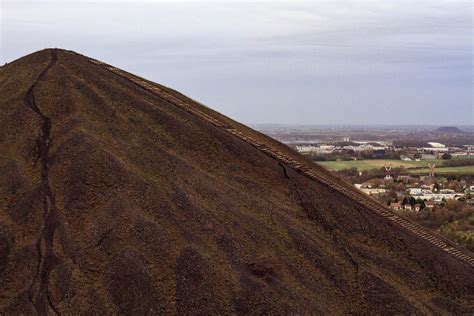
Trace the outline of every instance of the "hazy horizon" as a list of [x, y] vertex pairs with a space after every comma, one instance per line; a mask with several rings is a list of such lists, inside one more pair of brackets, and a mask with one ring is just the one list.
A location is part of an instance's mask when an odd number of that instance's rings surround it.
[[228, 1], [214, 2], [180, 1], [171, 2], [153, 1], [130, 2], [122, 1], [1, 1], [0, 60], [2, 64], [46, 47], [58, 47], [72, 50], [99, 59], [136, 74], [171, 87], [245, 124], [330, 125], [402, 125], [461, 126], [474, 124], [473, 95], [473, 74], [472, 3], [468, 1], [433, 0], [413, 3], [409, 1], [346, 1], [280, 2], [263, 1], [257, 2]]
[[[421, 132], [434, 131], [438, 128], [443, 127], [448, 127], [448, 125], [399, 125], [395, 124], [391, 125], [387, 124], [319, 124], [295, 124], [261, 123], [255, 124], [248, 124], [253, 128], [260, 131], [277, 130], [283, 130], [287, 129], [296, 130], [347, 130], [369, 130], [376, 131], [395, 130], [406, 131]], [[449, 127], [456, 127], [460, 129], [462, 133], [474, 133], [474, 125], [449, 125]]]

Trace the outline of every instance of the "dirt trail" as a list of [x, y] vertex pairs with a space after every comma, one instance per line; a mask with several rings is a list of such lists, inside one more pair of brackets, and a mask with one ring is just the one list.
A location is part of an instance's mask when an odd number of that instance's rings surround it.
[[50, 50], [50, 61], [46, 68], [39, 74], [24, 96], [24, 104], [33, 110], [41, 118], [41, 130], [39, 135], [36, 140], [36, 163], [39, 161], [41, 165], [41, 181], [40, 185], [43, 207], [43, 220], [44, 222], [42, 231], [36, 242], [36, 247], [38, 258], [36, 274], [29, 289], [29, 297], [36, 310], [37, 314], [44, 315], [48, 314], [47, 305], [57, 314], [59, 314], [52, 301], [48, 290], [49, 278], [51, 271], [56, 267], [60, 260], [56, 255], [53, 248], [54, 236], [56, 230], [60, 224], [60, 214], [56, 204], [55, 196], [51, 189], [49, 182], [49, 151], [51, 144], [51, 119], [42, 113], [36, 102], [34, 94], [34, 90], [40, 81], [45, 77], [47, 73], [57, 62], [57, 54], [55, 50]]
[[[226, 124], [190, 105], [170, 93], [159, 87], [151, 84], [122, 70], [89, 57], [85, 57], [92, 63], [98, 65], [148, 91], [166, 100], [173, 105], [190, 113], [220, 128], [253, 146], [280, 162], [284, 163], [306, 177], [310, 178], [319, 182], [353, 200], [382, 217], [403, 228], [412, 234], [417, 236], [456, 258], [464, 262], [468, 265], [474, 268], [474, 258], [471, 254], [459, 249], [454, 243], [396, 214], [385, 206], [369, 197], [351, 186], [325, 174], [316, 168], [302, 164], [290, 156], [264, 144], [234, 128], [230, 127]], [[82, 56], [74, 52], [69, 53]]]

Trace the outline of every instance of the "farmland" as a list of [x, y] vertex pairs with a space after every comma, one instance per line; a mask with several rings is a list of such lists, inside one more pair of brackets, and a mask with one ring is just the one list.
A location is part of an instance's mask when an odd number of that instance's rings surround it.
[[344, 169], [357, 168], [358, 171], [365, 171], [373, 169], [378, 169], [383, 168], [386, 164], [396, 168], [407, 168], [410, 173], [423, 175], [429, 173], [427, 166], [428, 163], [435, 163], [438, 167], [435, 168], [435, 174], [474, 174], [474, 166], [444, 167], [442, 167], [443, 160], [417, 161], [405, 161], [397, 160], [379, 159], [377, 160], [362, 160], [340, 161], [326, 161], [316, 162], [320, 165], [332, 171], [339, 171]]
[[[337, 171], [345, 169], [355, 168], [359, 171], [363, 171], [382, 168], [386, 165], [390, 165], [397, 168], [416, 168], [427, 167], [428, 161], [403, 161], [399, 160], [379, 159], [375, 159], [373, 160], [362, 160], [340, 161], [322, 161], [317, 163], [332, 171]], [[434, 163], [437, 165], [441, 165], [443, 160], [431, 160], [430, 163]]]
[[[458, 167], [445, 167], [435, 168], [435, 174], [474, 174], [474, 166], [462, 166]], [[429, 169], [425, 168], [421, 169], [417, 169], [409, 170], [410, 173], [415, 174], [420, 174], [420, 175], [429, 173]]]

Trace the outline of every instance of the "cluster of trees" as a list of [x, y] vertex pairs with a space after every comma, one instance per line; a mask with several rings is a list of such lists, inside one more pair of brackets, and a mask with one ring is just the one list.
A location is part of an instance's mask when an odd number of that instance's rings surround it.
[[473, 166], [474, 164], [474, 159], [468, 158], [464, 159], [457, 159], [445, 161], [443, 162], [443, 166], [447, 167], [451, 167], [468, 166]]
[[364, 159], [396, 159], [396, 160], [400, 159], [400, 155], [399, 153], [392, 150], [373, 150], [375, 151], [362, 152], [360, 153], [360, 157]]
[[416, 140], [395, 140], [394, 139], [393, 144], [395, 147], [411, 147], [415, 148], [424, 147], [429, 147], [429, 145], [426, 141]]
[[464, 181], [468, 183], [473, 182], [474, 182], [474, 175], [470, 174], [449, 174], [451, 175], [447, 175], [446, 178], [449, 181]]
[[[360, 152], [349, 149], [343, 149], [343, 150], [336, 152], [325, 154], [318, 154], [308, 157], [314, 161], [330, 161], [343, 160], [364, 159], [392, 159], [399, 160], [401, 155], [410, 155], [410, 151], [404, 150], [400, 151], [386, 150], [362, 151]], [[440, 158], [444, 160], [443, 166], [449, 167], [466, 166], [470, 166], [474, 165], [474, 159], [469, 158], [463, 159], [458, 159], [452, 160], [452, 155], [448, 153], [444, 153]], [[419, 159], [423, 156], [419, 153], [415, 153], [412, 155], [414, 159]]]
[[[409, 205], [413, 208], [416, 204], [419, 204], [421, 210], [425, 208], [426, 206], [425, 201], [419, 198], [416, 199], [412, 196], [407, 197], [405, 196], [401, 202], [401, 204], [402, 206]], [[387, 205], [389, 205], [393, 202], [398, 202], [396, 197], [395, 196], [394, 200], [392, 196], [387, 202]]]
[[[343, 151], [326, 154], [317, 154], [309, 157], [314, 161], [320, 161], [353, 160], [354, 158], [359, 159], [392, 159], [399, 160], [401, 155], [408, 155], [411, 153], [407, 151], [379, 150], [358, 152], [351, 150], [344, 149]], [[452, 160], [452, 155], [448, 153], [444, 153], [440, 158], [444, 160], [443, 166], [449, 167], [466, 166], [470, 166], [474, 165], [474, 159], [458, 159]], [[412, 155], [414, 159], [419, 159], [422, 157], [420, 153], [416, 153]]]
[[428, 228], [439, 231], [448, 238], [457, 242], [463, 245], [467, 248], [472, 251], [474, 250], [474, 209], [471, 207], [461, 202], [454, 200], [449, 200], [444, 203], [444, 205], [434, 210], [424, 209], [419, 212], [407, 212], [403, 213], [404, 216]]
[[[385, 184], [383, 179], [386, 173], [384, 168], [366, 170], [360, 175], [358, 169], [354, 167], [337, 171], [336, 173], [350, 182], [354, 184], [357, 183], [361, 183], [365, 182], [369, 180], [374, 180], [376, 183], [377, 181], [381, 184]], [[391, 168], [391, 174], [395, 179], [398, 175], [403, 174], [403, 169], [399, 168]], [[396, 184], [399, 182], [395, 181], [394, 183]], [[389, 183], [388, 186], [393, 185]]]
[[341, 160], [346, 161], [356, 159], [391, 159], [400, 160], [400, 153], [390, 150], [381, 150], [367, 151], [357, 152], [353, 150], [348, 150], [344, 149], [344, 150], [337, 152], [322, 155], [322, 154], [313, 155], [308, 158], [314, 161], [332, 161]]
[[474, 214], [472, 208], [465, 204], [461, 202], [454, 200], [447, 200], [444, 204], [437, 208], [433, 210], [425, 209], [419, 212], [410, 212], [404, 213], [404, 216], [415, 221], [424, 226], [432, 229], [436, 229], [446, 224], [448, 224], [456, 220], [462, 220], [468, 218]]
[[[455, 200], [448, 200], [433, 209], [427, 208], [424, 200], [410, 196], [406, 196], [400, 201], [403, 206], [408, 204], [413, 207], [419, 203], [421, 211], [417, 212], [410, 212], [402, 211], [404, 216], [420, 224], [421, 225], [440, 232], [448, 238], [463, 245], [474, 252], [474, 207], [470, 206], [465, 203]], [[384, 182], [383, 177], [385, 174], [384, 168], [365, 171], [361, 176], [356, 168], [342, 170], [337, 172], [342, 177], [353, 183], [362, 183], [370, 180], [375, 187], [383, 183], [387, 189], [387, 194], [377, 197], [381, 202], [389, 205], [393, 202], [399, 202], [397, 192], [406, 192], [406, 186], [402, 181]], [[443, 187], [459, 191], [463, 187], [462, 182], [469, 181], [464, 175], [462, 179], [455, 175], [448, 178], [448, 182]], [[433, 191], [438, 192], [442, 188], [441, 184], [435, 181]], [[392, 174], [395, 178], [402, 170], [395, 167], [392, 171]]]
[[441, 158], [444, 160], [450, 160], [452, 157], [452, 155], [448, 153], [444, 153]]

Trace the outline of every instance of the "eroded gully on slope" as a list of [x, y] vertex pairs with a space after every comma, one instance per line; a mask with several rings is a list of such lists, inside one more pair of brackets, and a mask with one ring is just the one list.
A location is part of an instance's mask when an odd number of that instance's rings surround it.
[[49, 63], [36, 78], [32, 85], [29, 87], [24, 97], [24, 104], [35, 112], [40, 117], [41, 123], [41, 128], [40, 133], [36, 140], [36, 157], [35, 166], [39, 161], [41, 170], [41, 176], [40, 189], [43, 208], [43, 227], [41, 233], [36, 242], [36, 247], [38, 258], [36, 272], [31, 284], [29, 291], [29, 298], [35, 309], [38, 315], [43, 315], [47, 314], [47, 305], [57, 314], [60, 314], [52, 302], [48, 287], [50, 274], [58, 264], [60, 260], [54, 252], [53, 245], [55, 232], [60, 224], [60, 213], [56, 205], [56, 199], [49, 182], [49, 170], [50, 162], [49, 151], [51, 144], [51, 119], [42, 113], [36, 102], [34, 91], [40, 81], [45, 77], [48, 72], [57, 62], [57, 52], [51, 49]]

